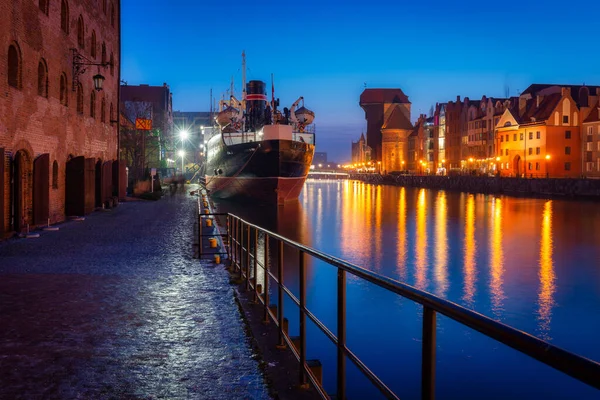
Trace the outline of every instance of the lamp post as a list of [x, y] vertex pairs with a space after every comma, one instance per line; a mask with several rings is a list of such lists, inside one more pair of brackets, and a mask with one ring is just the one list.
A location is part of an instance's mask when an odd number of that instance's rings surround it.
[[178, 153], [181, 158], [181, 163], [182, 175], [183, 177], [184, 171], [184, 162], [185, 152], [182, 148]]
[[445, 164], [446, 160], [444, 159], [442, 159], [442, 163], [443, 175], [446, 175], [446, 171]]
[[381, 176], [381, 161], [377, 161], [378, 167], [378, 172]]
[[547, 180], [549, 178], [548, 163], [548, 162], [551, 158], [551, 157], [548, 153], [545, 157], [545, 162], [546, 176]]

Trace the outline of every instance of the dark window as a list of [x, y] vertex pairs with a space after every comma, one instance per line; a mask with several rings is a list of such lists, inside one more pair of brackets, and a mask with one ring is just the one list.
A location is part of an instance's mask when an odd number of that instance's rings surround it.
[[517, 134], [515, 134], [517, 133], [513, 134], [513, 141], [517, 141]]
[[571, 169], [571, 164], [570, 162], [566, 162], [565, 165], [565, 169], [566, 171], [570, 171]]
[[39, 0], [39, 7], [42, 12], [47, 15], [48, 15], [48, 0]]
[[572, 131], [569, 130], [565, 131], [565, 139], [571, 139], [571, 132]]
[[563, 123], [567, 124], [569, 123], [569, 119], [568, 115], [564, 115], [563, 118]]
[[96, 34], [94, 30], [92, 31], [91, 40], [91, 44], [90, 53], [91, 57], [95, 59], [96, 57]]
[[106, 16], [107, 12], [107, 0], [103, 0], [102, 6], [103, 12]]
[[48, 98], [48, 80], [47, 67], [45, 62], [42, 58], [38, 65], [38, 95]]
[[540, 164], [541, 163], [537, 162], [536, 161], [535, 166], [536, 171], [539, 171], [540, 169]]
[[510, 141], [509, 140], [509, 136], [510, 135], [506, 134], [506, 142]]
[[533, 132], [529, 132], [529, 138], [530, 140], [533, 139]]
[[508, 156], [509, 150], [507, 149], [505, 150], [506, 156]]
[[106, 116], [105, 118], [106, 110], [106, 102], [104, 96], [101, 101], [101, 113], [100, 118], [102, 123], [106, 122]]
[[90, 95], [90, 117], [95, 118], [95, 105], [96, 95], [95, 91], [92, 91]]
[[504, 140], [504, 138], [501, 134], [500, 139], [500, 141], [503, 142]]
[[66, 0], [62, 0], [61, 3], [61, 30], [68, 34], [69, 32], [69, 11], [68, 4]]
[[536, 155], [539, 155], [540, 153], [540, 147], [536, 147]]
[[21, 63], [19, 51], [15, 45], [10, 45], [8, 51], [8, 84], [13, 87], [17, 88], [21, 88]]
[[78, 84], [76, 92], [77, 100], [77, 113], [79, 114], [83, 114], [83, 89], [81, 84]]
[[533, 154], [533, 148], [529, 148], [528, 150], [528, 154], [531, 155]]
[[60, 77], [60, 103], [66, 106], [68, 105], [68, 94], [67, 96], [68, 91], [67, 84], [67, 80], [66, 76], [63, 72]]
[[58, 164], [56, 160], [53, 162], [52, 175], [52, 188], [54, 189], [58, 189]]
[[528, 163], [528, 170], [532, 170], [532, 163], [530, 163], [532, 162]]
[[570, 155], [571, 153], [571, 147], [567, 146], [566, 148], [565, 146], [565, 155]]
[[541, 138], [541, 134], [540, 131], [537, 131], [536, 134], [536, 138], [539, 139]]
[[111, 51], [110, 60], [110, 70], [111, 76], [114, 76], [114, 59], [113, 54]]
[[111, 2], [110, 14], [110, 18], [111, 26], [114, 27], [115, 27], [115, 8], [113, 3]]
[[77, 38], [78, 46], [82, 49], [84, 48], [85, 44], [85, 31], [84, 26], [83, 17], [80, 15], [78, 19], [77, 26]]
[[105, 43], [102, 43], [101, 54], [101, 61], [103, 64], [107, 62], [106, 47]]
[[520, 140], [523, 140], [524, 138], [524, 133], [520, 133]]

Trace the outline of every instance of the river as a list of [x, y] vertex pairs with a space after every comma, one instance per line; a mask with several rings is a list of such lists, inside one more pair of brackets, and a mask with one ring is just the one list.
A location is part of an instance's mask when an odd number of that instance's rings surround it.
[[[298, 202], [281, 207], [216, 201], [217, 210], [235, 214], [299, 242], [457, 303], [593, 360], [600, 360], [600, 210], [599, 203], [508, 197], [367, 184], [356, 181], [318, 181], [308, 180]], [[437, 333], [436, 392], [439, 399], [503, 399], [507, 398], [586, 399], [600, 398], [599, 392], [443, 316], [438, 316]], [[420, 392], [422, 307], [349, 275], [347, 294], [347, 344], [401, 398], [419, 398]], [[307, 265], [307, 307], [335, 333], [336, 313], [336, 270], [320, 261], [309, 259]], [[318, 358], [323, 363], [325, 388], [330, 394], [335, 392], [336, 347], [310, 322], [308, 332], [307, 359]], [[377, 398], [379, 392], [348, 362], [348, 398]], [[286, 256], [286, 284], [297, 290], [297, 257], [290, 250]], [[298, 334], [297, 309], [285, 302], [291, 334]]]

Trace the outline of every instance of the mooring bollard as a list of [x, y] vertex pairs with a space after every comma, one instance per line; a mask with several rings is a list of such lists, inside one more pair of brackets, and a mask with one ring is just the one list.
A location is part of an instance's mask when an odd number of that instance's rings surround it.
[[213, 226], [213, 222], [211, 218], [207, 218], [206, 221], [206, 227], [211, 227]]
[[209, 247], [212, 248], [216, 248], [217, 246], [217, 239], [215, 238], [209, 238]]
[[221, 260], [220, 255], [216, 254], [214, 257], [214, 261], [216, 264], [220, 264]]

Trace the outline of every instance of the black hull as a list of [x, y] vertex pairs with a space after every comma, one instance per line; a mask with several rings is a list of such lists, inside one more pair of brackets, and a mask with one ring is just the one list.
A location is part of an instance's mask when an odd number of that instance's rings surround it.
[[238, 144], [227, 146], [219, 139], [208, 150], [206, 176], [207, 188], [213, 196], [221, 198], [230, 198], [241, 197], [254, 198], [281, 203], [297, 199], [310, 169], [314, 153], [314, 145], [290, 140], [268, 140]]

